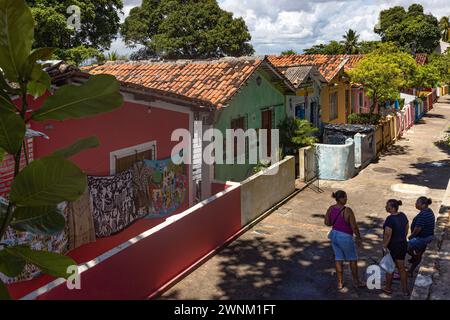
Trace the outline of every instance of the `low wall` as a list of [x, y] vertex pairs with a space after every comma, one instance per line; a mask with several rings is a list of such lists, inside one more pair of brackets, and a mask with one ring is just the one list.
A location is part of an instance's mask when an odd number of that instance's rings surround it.
[[243, 226], [247, 225], [276, 204], [287, 197], [295, 191], [295, 158], [291, 156], [272, 166], [266, 170], [255, 175], [242, 182], [241, 187], [241, 193], [242, 215], [241, 222]]
[[239, 185], [235, 185], [178, 215], [170, 217], [163, 223], [122, 244], [79, 268], [85, 271], [81, 273], [81, 290], [68, 290], [64, 280], [58, 279], [24, 297], [26, 299], [54, 299], [58, 300], [87, 299], [145, 299], [157, 292], [162, 287], [177, 277], [198, 261], [222, 245], [241, 229], [241, 190]]
[[301, 182], [309, 182], [316, 178], [318, 173], [317, 164], [316, 153], [315, 146], [311, 146], [309, 147], [301, 148], [299, 151], [299, 174]]
[[374, 134], [364, 135], [357, 133], [354, 138], [355, 148], [355, 167], [361, 169], [365, 168], [367, 166], [375, 159], [376, 155], [376, 146]]
[[81, 290], [69, 290], [64, 279], [49, 280], [33, 291], [14, 297], [19, 299], [56, 300], [103, 300], [107, 299], [118, 300], [139, 300], [155, 297], [166, 288], [181, 278], [193, 268], [215, 253], [218, 249], [236, 236], [251, 222], [290, 195], [295, 191], [295, 157], [289, 157], [266, 170], [251, 177], [242, 183], [213, 184], [212, 190], [219, 193], [181, 213], [170, 217], [160, 224], [128, 240], [88, 262], [78, 266], [81, 277]]
[[318, 163], [319, 178], [323, 180], [333, 180], [344, 181], [353, 177], [355, 173], [355, 145], [353, 139], [348, 139], [345, 145], [338, 145], [316, 144], [316, 148]]

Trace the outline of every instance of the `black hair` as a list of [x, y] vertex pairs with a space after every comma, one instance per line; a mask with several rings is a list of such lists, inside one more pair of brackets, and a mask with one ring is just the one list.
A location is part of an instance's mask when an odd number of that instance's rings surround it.
[[418, 202], [423, 205], [427, 205], [428, 206], [432, 204], [432, 199], [430, 198], [425, 197], [421, 197], [419, 198], [418, 198], [417, 202]]
[[392, 208], [396, 209], [398, 212], [399, 207], [403, 205], [402, 201], [401, 200], [391, 199], [387, 201], [387, 205]]
[[337, 191], [333, 193], [332, 192], [332, 197], [337, 201], [342, 198], [347, 197], [347, 195], [345, 191], [339, 190]]

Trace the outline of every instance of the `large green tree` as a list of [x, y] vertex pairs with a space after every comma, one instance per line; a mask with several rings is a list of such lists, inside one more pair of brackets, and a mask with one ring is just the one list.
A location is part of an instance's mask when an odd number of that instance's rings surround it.
[[[123, 8], [123, 4], [122, 0], [63, 0], [59, 1], [49, 0], [27, 0], [36, 23], [34, 47], [50, 47], [59, 48], [55, 52], [56, 57], [78, 64], [78, 59], [95, 56], [101, 51], [109, 49], [112, 41], [117, 38], [120, 26], [120, 19], [119, 14]], [[80, 8], [81, 20], [80, 30], [76, 30], [69, 28], [67, 22], [72, 13], [67, 13], [68, 6], [75, 5]]]
[[213, 58], [227, 56], [237, 56], [253, 54], [254, 50], [249, 42], [251, 38], [243, 18], [233, 18], [232, 14], [221, 9], [216, 0], [143, 0], [142, 6], [133, 8], [121, 28], [121, 32], [127, 45], [132, 47], [137, 44], [145, 45], [157, 56], [165, 58]]
[[430, 14], [425, 14], [423, 7], [419, 4], [414, 4], [409, 7], [407, 11], [402, 7], [398, 6], [385, 10], [381, 11], [379, 21], [374, 30], [375, 32], [379, 34], [384, 42], [393, 42], [402, 48], [413, 53], [421, 52], [426, 53], [432, 53], [439, 44], [441, 34], [437, 18]]
[[348, 72], [353, 82], [359, 83], [363, 84], [368, 96], [374, 100], [370, 110], [372, 114], [378, 105], [387, 101], [391, 101], [399, 98], [400, 87], [410, 87], [416, 83], [416, 74], [418, 66], [410, 54], [398, 50], [395, 45], [389, 43], [378, 46], [379, 48], [368, 54], [365, 57], [354, 69]]

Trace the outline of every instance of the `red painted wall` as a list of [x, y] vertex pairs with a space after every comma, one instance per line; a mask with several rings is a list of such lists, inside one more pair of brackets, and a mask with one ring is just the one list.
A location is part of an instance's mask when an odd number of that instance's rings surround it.
[[[36, 138], [34, 142], [35, 150], [35, 158], [45, 156], [60, 148], [66, 147], [81, 138], [96, 135], [100, 141], [100, 146], [94, 149], [87, 150], [71, 159], [83, 170], [89, 175], [105, 176], [110, 174], [110, 152], [153, 141], [157, 141], [157, 159], [165, 159], [171, 157], [171, 150], [178, 142], [171, 142], [171, 135], [174, 130], [180, 128], [189, 129], [189, 114], [152, 107], [150, 112], [146, 106], [127, 102], [122, 107], [112, 112], [81, 120], [31, 122], [32, 129], [43, 132], [49, 136], [50, 140]], [[33, 102], [33, 107], [39, 106], [41, 101]]]
[[223, 244], [239, 231], [241, 226], [240, 187], [237, 187], [211, 202], [198, 208], [182, 219], [145, 238], [128, 248], [96, 266], [81, 274], [81, 284], [82, 290], [68, 290], [65, 283], [40, 296], [39, 299], [57, 299], [61, 300], [80, 299], [145, 299], [184, 271], [197, 261]]

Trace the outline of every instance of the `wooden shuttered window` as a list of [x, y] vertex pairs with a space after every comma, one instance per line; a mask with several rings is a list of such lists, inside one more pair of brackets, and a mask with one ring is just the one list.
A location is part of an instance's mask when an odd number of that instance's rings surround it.
[[135, 154], [123, 157], [117, 158], [116, 159], [116, 173], [120, 173], [125, 171], [129, 169], [137, 162], [145, 160], [154, 160], [154, 149], [144, 151], [140, 152], [136, 152]]

